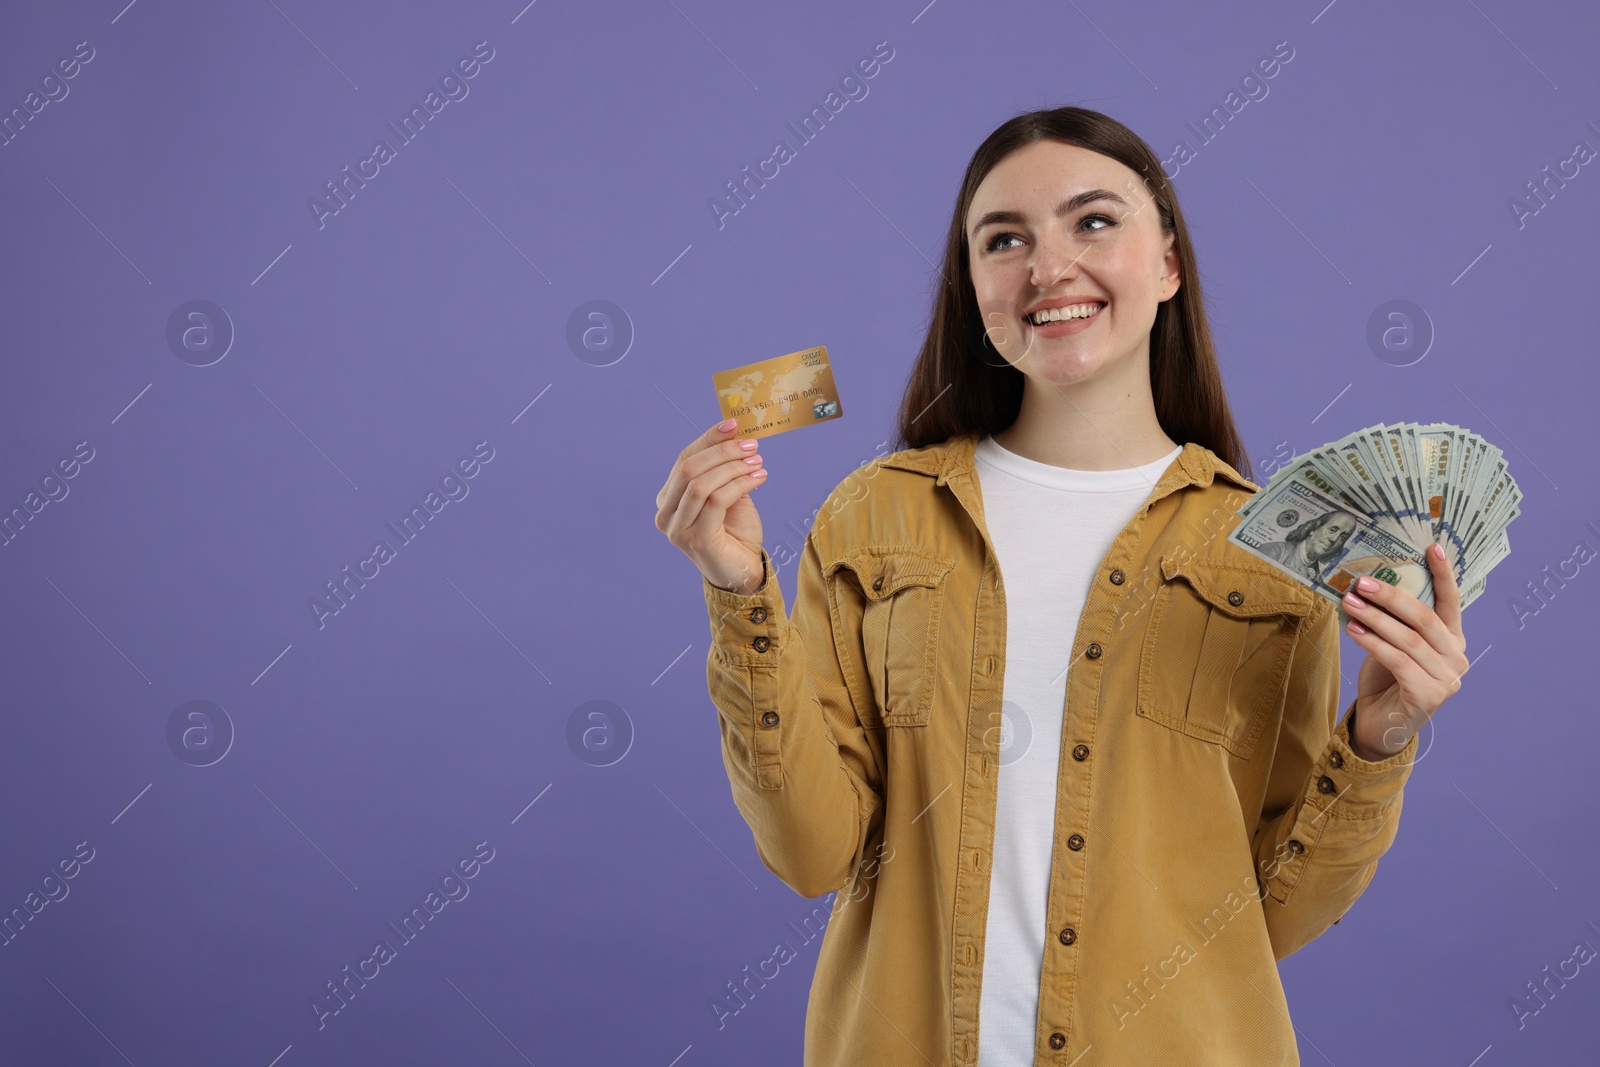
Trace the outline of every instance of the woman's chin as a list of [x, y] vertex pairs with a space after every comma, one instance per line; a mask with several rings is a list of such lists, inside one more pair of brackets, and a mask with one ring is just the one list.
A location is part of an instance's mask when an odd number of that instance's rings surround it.
[[1081, 351], [1059, 351], [1035, 352], [1031, 361], [1022, 364], [1018, 367], [1040, 384], [1065, 388], [1079, 385], [1092, 379], [1104, 372], [1108, 367], [1093, 350]]

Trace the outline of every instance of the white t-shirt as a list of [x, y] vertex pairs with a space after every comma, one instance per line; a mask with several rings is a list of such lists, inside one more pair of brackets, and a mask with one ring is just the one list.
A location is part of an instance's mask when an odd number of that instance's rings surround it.
[[975, 456], [986, 524], [998, 558], [1007, 610], [997, 809], [980, 1004], [978, 1067], [1031, 1067], [1035, 1060], [1035, 1035], [1046, 928], [1067, 673], [1078, 622], [1092, 581], [1113, 543], [1183, 447], [1143, 466], [1107, 471], [1066, 469], [1024, 458], [985, 436], [977, 445]]

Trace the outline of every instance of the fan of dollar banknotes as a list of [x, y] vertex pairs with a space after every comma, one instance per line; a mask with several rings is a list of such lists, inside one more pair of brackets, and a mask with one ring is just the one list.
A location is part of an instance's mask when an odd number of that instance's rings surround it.
[[1414, 594], [1423, 603], [1434, 606], [1433, 580], [1424, 552], [1433, 543], [1441, 544], [1453, 566], [1463, 609], [1484, 591], [1488, 572], [1510, 553], [1506, 527], [1520, 512], [1521, 495], [1501, 450], [1476, 434], [1455, 425], [1399, 423], [1369, 427], [1298, 457], [1279, 469], [1238, 511], [1241, 521], [1228, 535], [1231, 541], [1338, 604], [1360, 576], [1369, 575]]

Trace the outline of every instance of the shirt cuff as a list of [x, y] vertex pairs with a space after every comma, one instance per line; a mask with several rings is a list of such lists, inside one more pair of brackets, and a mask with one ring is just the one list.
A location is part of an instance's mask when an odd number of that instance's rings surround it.
[[785, 629], [786, 617], [785, 603], [768, 554], [763, 547], [761, 555], [765, 578], [763, 584], [756, 592], [747, 595], [720, 589], [703, 576], [703, 588], [710, 621], [713, 649], [725, 662], [752, 666], [774, 666], [778, 657], [780, 639]]
[[1332, 737], [1332, 748], [1340, 755], [1344, 771], [1371, 780], [1383, 781], [1398, 776], [1403, 780], [1410, 767], [1415, 760], [1419, 735], [1415, 733], [1401, 749], [1380, 760], [1367, 760], [1357, 754], [1354, 748], [1353, 728], [1356, 711], [1357, 700], [1353, 698], [1346, 715]]

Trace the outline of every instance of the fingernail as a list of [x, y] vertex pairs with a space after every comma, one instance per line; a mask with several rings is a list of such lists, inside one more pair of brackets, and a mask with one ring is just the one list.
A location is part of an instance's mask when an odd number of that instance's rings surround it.
[[1352, 633], [1359, 634], [1363, 634], [1367, 633], [1367, 629], [1359, 623], [1353, 620], [1349, 624], [1349, 628]]
[[1431, 546], [1431, 550], [1435, 558], [1441, 560], [1445, 559], [1445, 554], [1442, 545], [1435, 543]]
[[1370, 577], [1363, 576], [1357, 580], [1357, 587], [1363, 592], [1371, 593], [1377, 590], [1378, 586], [1377, 580]]
[[737, 424], [737, 420], [734, 418], [730, 418], [720, 423], [717, 428], [721, 431], [726, 432], [733, 429]]
[[1356, 608], [1361, 608], [1366, 606], [1365, 602], [1363, 601], [1353, 593], [1346, 593], [1343, 599], [1345, 603], [1350, 606]]

